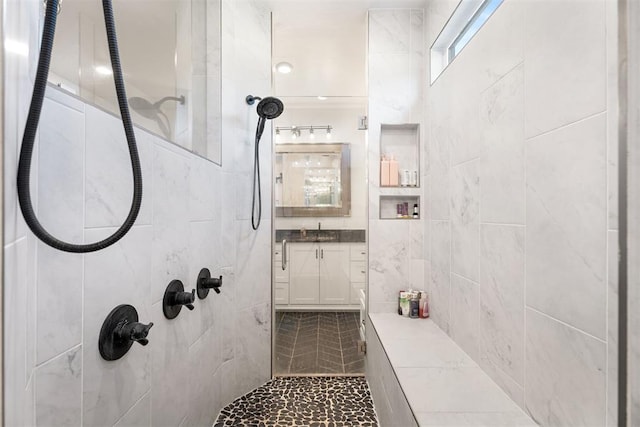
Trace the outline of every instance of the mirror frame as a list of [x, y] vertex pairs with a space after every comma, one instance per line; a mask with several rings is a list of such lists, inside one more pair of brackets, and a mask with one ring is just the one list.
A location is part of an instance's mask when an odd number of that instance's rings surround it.
[[275, 206], [276, 217], [347, 217], [351, 216], [351, 185], [350, 162], [350, 143], [315, 144], [307, 143], [298, 143], [294, 144], [288, 143], [286, 144], [276, 144], [275, 149], [275, 154], [292, 153], [328, 153], [341, 154], [341, 196], [342, 206], [338, 208], [332, 207], [289, 207]]

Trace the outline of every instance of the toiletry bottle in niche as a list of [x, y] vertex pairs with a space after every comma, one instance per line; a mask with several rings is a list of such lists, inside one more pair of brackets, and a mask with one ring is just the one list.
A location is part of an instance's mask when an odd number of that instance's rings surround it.
[[411, 178], [410, 185], [414, 187], [417, 187], [418, 183], [418, 174], [417, 170], [413, 170], [412, 172], [411, 170]]
[[401, 178], [400, 185], [404, 187], [406, 187], [410, 185], [410, 172], [408, 169], [404, 169], [401, 174]]
[[403, 205], [403, 217], [405, 218], [409, 218], [409, 209], [408, 202], [404, 202]]
[[398, 163], [394, 156], [392, 155], [390, 160], [389, 163], [389, 186], [398, 186], [399, 174]]
[[420, 317], [423, 318], [427, 318], [429, 317], [429, 313], [428, 296], [425, 292], [421, 292], [420, 303]]
[[383, 156], [381, 160], [380, 177], [380, 186], [389, 186], [390, 178], [390, 163], [386, 156]]
[[413, 218], [415, 219], [419, 218], [419, 215], [418, 204], [414, 204], [413, 207]]
[[403, 205], [401, 204], [397, 204], [396, 207], [396, 217], [398, 218], [402, 218], [403, 216]]

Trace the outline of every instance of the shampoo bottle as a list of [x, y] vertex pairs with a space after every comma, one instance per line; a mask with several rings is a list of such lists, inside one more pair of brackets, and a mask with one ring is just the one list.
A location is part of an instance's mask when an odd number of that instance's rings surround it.
[[391, 160], [389, 162], [389, 186], [398, 186], [399, 176], [398, 163], [394, 156], [391, 156]]
[[380, 186], [389, 186], [390, 170], [390, 163], [388, 159], [384, 156], [383, 156], [381, 160], [380, 175]]

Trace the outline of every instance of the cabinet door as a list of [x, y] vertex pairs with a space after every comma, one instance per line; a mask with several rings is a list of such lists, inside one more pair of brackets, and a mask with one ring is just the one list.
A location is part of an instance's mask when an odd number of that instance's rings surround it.
[[288, 268], [290, 271], [290, 298], [289, 303], [298, 305], [315, 304], [319, 304], [319, 290], [318, 286], [319, 266], [319, 248], [317, 244], [297, 243], [293, 243], [290, 247], [290, 251], [291, 259]]
[[320, 260], [320, 304], [349, 304], [350, 286], [350, 276], [349, 245], [338, 243], [329, 243], [320, 246], [321, 253]]

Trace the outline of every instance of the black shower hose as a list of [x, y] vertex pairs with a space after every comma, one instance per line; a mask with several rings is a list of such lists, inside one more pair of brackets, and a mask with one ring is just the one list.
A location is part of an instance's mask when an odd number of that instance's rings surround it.
[[[261, 195], [260, 169], [259, 162], [259, 143], [265, 127], [266, 119], [260, 115], [258, 122], [256, 133], [255, 142], [254, 165], [252, 200], [252, 216], [251, 218], [253, 230], [258, 230], [261, 220], [261, 212], [262, 208]], [[258, 196], [257, 203], [257, 219], [256, 216], [256, 191]]]
[[142, 175], [139, 157], [129, 109], [121, 67], [111, 0], [102, 0], [108, 44], [116, 92], [124, 129], [128, 145], [133, 175], [133, 198], [129, 214], [121, 227], [110, 236], [98, 242], [86, 244], [72, 244], [57, 239], [44, 229], [37, 218], [32, 205], [30, 189], [30, 173], [34, 144], [46, 89], [57, 18], [58, 0], [47, 0], [40, 54], [32, 97], [21, 147], [17, 179], [18, 197], [22, 213], [28, 226], [35, 235], [47, 245], [65, 252], [80, 253], [94, 252], [109, 247], [124, 237], [133, 225], [138, 215], [142, 200]]

